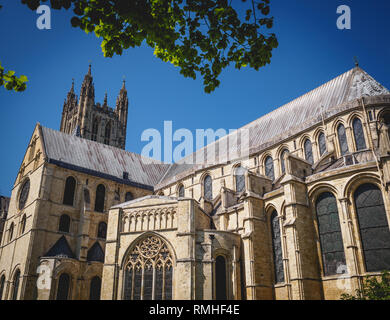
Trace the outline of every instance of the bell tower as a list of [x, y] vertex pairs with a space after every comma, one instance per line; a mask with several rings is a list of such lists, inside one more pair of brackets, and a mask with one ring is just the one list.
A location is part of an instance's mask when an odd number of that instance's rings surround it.
[[107, 93], [106, 92], [103, 104], [95, 103], [95, 92], [91, 68], [90, 64], [88, 72], [85, 76], [80, 91], [80, 95], [78, 99], [74, 89], [74, 80], [72, 86], [64, 102], [60, 130], [65, 133], [75, 135], [83, 138], [113, 146], [118, 148], [125, 149], [128, 109], [128, 100], [126, 86], [124, 80], [116, 101], [116, 109], [109, 107], [108, 102]]

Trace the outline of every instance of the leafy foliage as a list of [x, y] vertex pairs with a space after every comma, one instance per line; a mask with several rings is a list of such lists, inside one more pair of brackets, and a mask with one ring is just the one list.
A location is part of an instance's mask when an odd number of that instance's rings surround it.
[[[27, 77], [23, 75], [19, 77], [15, 77], [15, 71], [5, 71], [4, 66], [3, 68], [0, 61], [0, 87], [3, 86], [8, 90], [14, 90], [17, 92], [24, 91], [26, 88], [26, 82], [28, 81]], [[2, 9], [2, 5], [0, 5], [0, 9]]]
[[356, 290], [356, 295], [343, 294], [341, 297], [342, 300], [390, 300], [390, 274], [388, 271], [384, 271], [380, 276], [381, 280], [379, 282], [377, 277], [372, 277], [367, 279], [364, 283], [361, 290]]
[[[249, 1], [243, 0], [126, 0], [50, 0], [51, 8], [56, 9], [68, 9], [72, 8], [75, 15], [71, 20], [72, 26], [79, 28], [87, 33], [94, 32], [97, 37], [102, 38], [101, 46], [105, 57], [111, 57], [115, 54], [121, 55], [124, 49], [131, 47], [139, 47], [145, 41], [147, 45], [154, 49], [154, 54], [163, 61], [171, 63], [180, 68], [180, 73], [186, 77], [196, 78], [197, 73], [202, 74], [205, 92], [209, 93], [221, 84], [218, 78], [224, 68], [232, 64], [239, 69], [246, 66], [250, 66], [256, 70], [270, 63], [272, 51], [278, 44], [275, 34], [261, 34], [260, 29], [270, 29], [273, 25], [273, 17], [268, 17], [270, 10], [270, 0]], [[22, 0], [30, 9], [34, 10], [48, 0]], [[231, 6], [234, 1], [235, 8]]]

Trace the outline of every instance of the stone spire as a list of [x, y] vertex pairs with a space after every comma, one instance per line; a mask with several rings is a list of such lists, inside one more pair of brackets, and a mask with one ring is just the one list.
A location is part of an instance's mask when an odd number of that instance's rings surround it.
[[85, 76], [83, 81], [81, 89], [80, 96], [92, 98], [94, 101], [94, 90], [93, 79], [91, 71], [91, 64], [89, 64], [89, 67], [88, 72]]
[[103, 108], [108, 108], [107, 97], [107, 93], [106, 91], [103, 105]]

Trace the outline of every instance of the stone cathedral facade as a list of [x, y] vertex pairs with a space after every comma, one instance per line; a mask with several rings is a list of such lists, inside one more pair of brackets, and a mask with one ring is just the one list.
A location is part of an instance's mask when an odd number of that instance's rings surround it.
[[[353, 293], [366, 277], [379, 275], [381, 271], [390, 269], [390, 137], [390, 92], [358, 66], [351, 70], [249, 124], [231, 135], [248, 132], [247, 157], [227, 158], [229, 148], [223, 143], [227, 136], [174, 164], [163, 164], [124, 150], [128, 102], [125, 86], [120, 91], [115, 112], [106, 105], [95, 105], [91, 71], [85, 76], [78, 104], [73, 85], [65, 102], [60, 131], [36, 125], [14, 184], [0, 247], [0, 299], [87, 299], [126, 300], [215, 299], [282, 300], [339, 299], [342, 293]], [[200, 156], [206, 161], [200, 162], [190, 160]], [[216, 161], [208, 161], [214, 153]]]

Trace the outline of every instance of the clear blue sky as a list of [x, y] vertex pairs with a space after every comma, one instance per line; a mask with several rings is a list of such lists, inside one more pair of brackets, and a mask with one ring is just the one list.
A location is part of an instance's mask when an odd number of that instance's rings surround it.
[[[145, 143], [140, 140], [142, 131], [148, 128], [155, 128], [162, 131], [164, 120], [173, 120], [173, 129], [187, 128], [195, 132], [196, 128], [231, 129], [238, 128], [348, 70], [354, 66], [353, 57], [359, 57], [360, 66], [386, 87], [390, 88], [389, 70], [390, 44], [388, 40], [390, 29], [390, 4], [389, 0], [355, 1], [277, 0], [271, 0], [271, 12], [275, 19], [274, 31], [279, 39], [279, 47], [275, 50], [271, 64], [257, 72], [251, 69], [237, 70], [230, 68], [222, 74], [220, 87], [212, 94], [204, 94], [201, 78], [195, 80], [183, 78], [175, 67], [154, 57], [150, 48], [146, 47], [127, 50], [123, 55], [104, 59], [100, 47], [100, 41], [92, 34], [87, 35], [81, 31], [70, 26], [70, 12], [52, 10], [52, 30], [37, 30], [36, 25], [37, 14], [21, 4], [19, 0], [6, 1], [0, 0], [4, 7], [0, 12], [0, 62], [9, 69], [16, 70], [18, 74], [25, 74], [29, 77], [28, 89], [22, 93], [8, 92], [0, 87], [0, 126], [1, 146], [0, 169], [0, 194], [9, 195], [34, 127], [37, 122], [50, 128], [59, 129], [63, 102], [74, 78], [77, 94], [91, 59], [95, 86], [96, 101], [101, 103], [107, 90], [109, 106], [113, 106], [125, 75], [130, 102], [126, 149], [140, 154]], [[343, 4], [350, 5], [352, 12], [352, 30], [339, 31], [336, 26], [336, 8]]]

